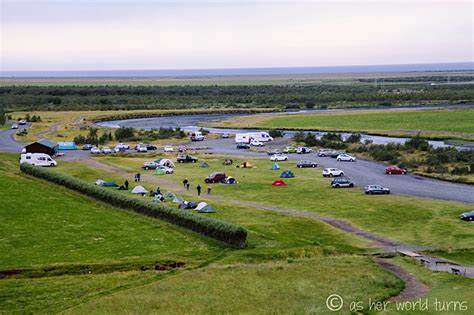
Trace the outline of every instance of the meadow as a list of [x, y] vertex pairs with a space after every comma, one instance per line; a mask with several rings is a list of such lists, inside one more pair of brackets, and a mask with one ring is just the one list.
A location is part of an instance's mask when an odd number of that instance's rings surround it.
[[418, 134], [423, 137], [437, 139], [457, 139], [474, 140], [474, 108], [466, 109], [401, 110], [385, 111], [342, 112], [326, 112], [284, 115], [262, 115], [245, 118], [232, 118], [213, 124], [214, 126], [273, 128], [303, 130], [340, 131], [361, 132], [373, 134], [396, 136], [406, 136], [411, 137]]

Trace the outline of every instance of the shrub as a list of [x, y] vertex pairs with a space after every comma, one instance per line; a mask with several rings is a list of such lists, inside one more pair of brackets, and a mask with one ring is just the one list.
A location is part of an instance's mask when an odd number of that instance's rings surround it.
[[284, 132], [283, 132], [280, 130], [274, 129], [270, 129], [269, 131], [269, 135], [273, 138], [280, 138], [284, 136]]
[[345, 141], [345, 142], [352, 143], [359, 143], [361, 141], [361, 137], [360, 133], [354, 133], [350, 135]]
[[32, 176], [50, 181], [117, 207], [132, 211], [152, 217], [161, 219], [184, 228], [189, 229], [205, 236], [210, 237], [236, 247], [244, 247], [246, 243], [247, 232], [243, 227], [230, 223], [198, 215], [179, 209], [172, 209], [160, 204], [156, 204], [142, 200], [126, 196], [115, 191], [105, 189], [101, 187], [93, 185], [71, 176], [62, 174], [43, 168], [36, 167], [23, 162], [20, 166], [21, 171]]
[[456, 175], [465, 175], [470, 173], [470, 168], [466, 166], [462, 167], [463, 166], [456, 166], [452, 171], [451, 169], [451, 174]]
[[303, 131], [299, 131], [294, 134], [293, 139], [296, 142], [305, 142], [305, 139], [306, 135]]
[[340, 134], [336, 133], [332, 133], [331, 132], [324, 134], [321, 138], [322, 141], [326, 140], [329, 141], [338, 141], [342, 142], [343, 140]]
[[121, 127], [115, 130], [115, 138], [119, 141], [126, 140], [131, 138], [134, 137], [135, 133], [134, 129], [130, 127]]

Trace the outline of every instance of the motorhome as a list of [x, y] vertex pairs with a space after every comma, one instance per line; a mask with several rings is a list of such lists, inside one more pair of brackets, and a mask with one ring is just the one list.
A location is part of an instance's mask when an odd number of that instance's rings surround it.
[[268, 132], [250, 132], [248, 133], [237, 133], [235, 137], [235, 142], [238, 143], [250, 143], [252, 140], [257, 141], [264, 142], [273, 141], [273, 139], [269, 134]]
[[203, 141], [204, 139], [204, 135], [203, 137], [202, 132], [196, 131], [198, 132], [192, 132], [190, 137], [191, 141]]
[[57, 162], [51, 158], [48, 154], [42, 153], [24, 153], [26, 154], [21, 154], [20, 159], [20, 163], [27, 163], [36, 166], [57, 166]]

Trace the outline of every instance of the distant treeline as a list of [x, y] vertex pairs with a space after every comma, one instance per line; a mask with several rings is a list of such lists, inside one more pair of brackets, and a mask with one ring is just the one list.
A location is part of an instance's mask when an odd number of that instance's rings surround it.
[[216, 107], [237, 108], [262, 107], [301, 108], [326, 107], [335, 103], [341, 106], [354, 104], [373, 105], [389, 105], [399, 103], [444, 102], [474, 101], [474, 89], [468, 85], [424, 85], [410, 86], [413, 93], [400, 93], [396, 90], [396, 86], [391, 86], [394, 90], [381, 89], [371, 85], [321, 85], [307, 86], [303, 85], [245, 86], [106, 86], [102, 87], [94, 86], [58, 86], [14, 86], [0, 87], [0, 108], [7, 111], [18, 110], [121, 110], [144, 109], [183, 109]]
[[376, 78], [378, 79], [372, 78], [360, 78], [356, 81], [367, 83], [384, 82], [425, 82], [440, 83], [453, 82], [451, 83], [458, 82], [467, 82], [474, 81], [474, 76], [470, 75], [438, 75], [436, 76], [424, 76], [402, 77], [396, 77]]

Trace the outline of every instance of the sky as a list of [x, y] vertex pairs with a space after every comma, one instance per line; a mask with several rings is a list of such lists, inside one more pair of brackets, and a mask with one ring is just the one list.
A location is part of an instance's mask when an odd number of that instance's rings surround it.
[[474, 6], [471, 0], [448, 0], [442, 1], [420, 0], [313, 1], [267, 0], [244, 1], [228, 0], [215, 1], [187, 0], [168, 1], [152, 0], [123, 1], [101, 0], [0, 0], [0, 71], [74, 70], [197, 69], [287, 67], [466, 62], [474, 62]]

